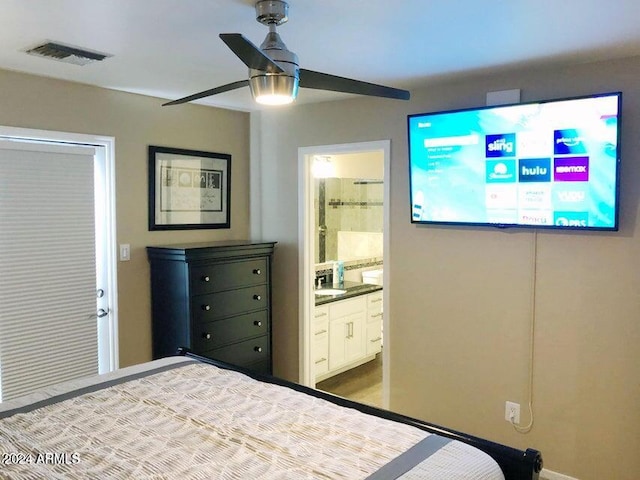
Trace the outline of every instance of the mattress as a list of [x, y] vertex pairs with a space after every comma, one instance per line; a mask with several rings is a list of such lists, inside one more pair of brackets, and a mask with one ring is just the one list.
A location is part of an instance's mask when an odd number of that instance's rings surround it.
[[429, 433], [415, 427], [364, 413], [282, 386], [256, 380], [239, 372], [220, 368], [183, 357], [171, 357], [105, 375], [59, 385], [20, 399], [0, 404], [0, 477], [4, 479], [246, 479], [313, 479], [386, 480], [443, 479], [504, 480], [503, 472], [490, 456], [467, 444]]

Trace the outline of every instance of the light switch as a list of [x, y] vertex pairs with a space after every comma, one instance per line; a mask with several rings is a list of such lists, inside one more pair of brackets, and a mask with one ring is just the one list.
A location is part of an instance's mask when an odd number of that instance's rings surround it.
[[130, 244], [120, 244], [120, 261], [129, 261], [130, 259]]

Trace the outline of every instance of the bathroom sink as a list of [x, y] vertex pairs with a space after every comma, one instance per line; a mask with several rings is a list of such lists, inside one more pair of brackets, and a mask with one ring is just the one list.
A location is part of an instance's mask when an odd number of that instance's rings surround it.
[[343, 289], [320, 289], [322, 290], [317, 290], [315, 291], [315, 295], [326, 296], [343, 294], [347, 291]]

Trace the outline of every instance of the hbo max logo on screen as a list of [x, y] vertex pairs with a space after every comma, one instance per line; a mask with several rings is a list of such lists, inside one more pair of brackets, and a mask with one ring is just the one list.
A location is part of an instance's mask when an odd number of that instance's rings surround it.
[[589, 157], [585, 156], [572, 157], [556, 158], [554, 164], [554, 181], [561, 182], [585, 182], [589, 181]]

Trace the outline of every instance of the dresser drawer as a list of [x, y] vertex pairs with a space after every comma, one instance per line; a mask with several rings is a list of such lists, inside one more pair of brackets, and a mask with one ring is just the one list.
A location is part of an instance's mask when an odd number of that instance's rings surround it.
[[201, 353], [205, 356], [236, 365], [244, 367], [250, 366], [257, 363], [270, 360], [270, 354], [269, 335], [255, 338], [217, 349], [207, 351]]
[[270, 357], [259, 362], [244, 366], [244, 368], [248, 368], [252, 371], [260, 374], [271, 375], [272, 371]]
[[268, 279], [267, 260], [263, 258], [232, 262], [191, 266], [189, 274], [190, 278], [191, 294], [196, 295], [207, 293], [216, 292], [254, 285], [266, 284]]
[[264, 335], [269, 331], [268, 318], [268, 310], [255, 312], [223, 319], [211, 322], [194, 324], [192, 335], [192, 344], [195, 350], [200, 351], [205, 351], [217, 348], [249, 338]]
[[191, 299], [192, 316], [194, 324], [211, 321], [217, 319], [252, 311], [265, 309], [269, 306], [267, 285], [258, 285], [253, 287], [241, 288], [234, 290], [197, 296]]

